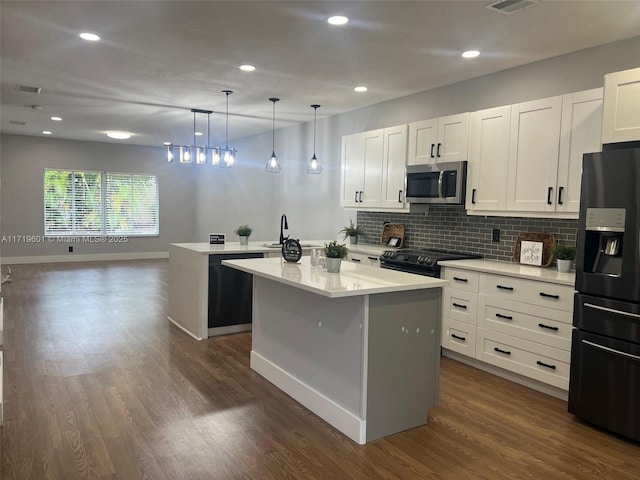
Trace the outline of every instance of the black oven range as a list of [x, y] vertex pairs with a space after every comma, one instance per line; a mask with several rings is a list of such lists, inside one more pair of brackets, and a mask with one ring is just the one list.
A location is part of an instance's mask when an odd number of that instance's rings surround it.
[[399, 250], [390, 250], [384, 251], [380, 258], [380, 267], [410, 273], [433, 277], [440, 277], [441, 266], [439, 264], [440, 261], [451, 260], [457, 260], [481, 258], [481, 255], [461, 252], [433, 249], [403, 249]]

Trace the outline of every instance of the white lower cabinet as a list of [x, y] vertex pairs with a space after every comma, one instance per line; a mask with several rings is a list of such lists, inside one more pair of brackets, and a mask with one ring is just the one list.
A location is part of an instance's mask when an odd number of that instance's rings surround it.
[[443, 289], [443, 330], [442, 347], [452, 351], [565, 391], [568, 391], [574, 289], [569, 285], [485, 272], [472, 271], [446, 266], [443, 277], [451, 282], [451, 286]]
[[379, 266], [379, 255], [368, 254], [368, 253], [355, 252], [350, 249], [350, 250], [345, 260], [355, 263], [364, 265], [375, 266]]

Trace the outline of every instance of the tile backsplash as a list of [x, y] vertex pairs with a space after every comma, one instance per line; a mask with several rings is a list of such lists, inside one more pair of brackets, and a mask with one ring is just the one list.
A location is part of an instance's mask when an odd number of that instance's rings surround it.
[[[379, 244], [384, 222], [405, 224], [405, 248], [434, 248], [482, 254], [484, 258], [503, 261], [513, 261], [513, 251], [516, 238], [520, 232], [544, 232], [554, 234], [558, 243], [576, 245], [577, 220], [565, 219], [467, 216], [464, 206], [435, 206], [431, 205], [428, 213], [404, 213], [357, 212], [357, 224], [363, 228], [367, 236], [361, 243]], [[500, 230], [500, 242], [492, 242], [492, 231], [495, 227]]]

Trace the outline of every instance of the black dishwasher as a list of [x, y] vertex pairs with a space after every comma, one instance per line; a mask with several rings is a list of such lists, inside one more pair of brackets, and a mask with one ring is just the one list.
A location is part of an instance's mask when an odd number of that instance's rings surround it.
[[224, 260], [255, 258], [263, 258], [263, 253], [239, 253], [237, 254], [218, 254], [209, 256], [209, 286], [208, 317], [208, 328], [212, 328], [252, 323], [252, 275], [220, 264]]

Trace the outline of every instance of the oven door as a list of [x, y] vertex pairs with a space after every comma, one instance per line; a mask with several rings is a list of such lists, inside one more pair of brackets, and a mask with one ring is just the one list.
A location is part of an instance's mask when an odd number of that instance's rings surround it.
[[438, 278], [440, 277], [440, 267], [434, 267], [434, 269], [425, 269], [422, 267], [415, 267], [408, 265], [403, 265], [401, 266], [383, 262], [379, 265], [382, 268], [408, 273]]
[[460, 204], [464, 203], [464, 198], [466, 179], [466, 162], [448, 162], [437, 164], [408, 166], [406, 172], [406, 200], [410, 203], [433, 203]]

